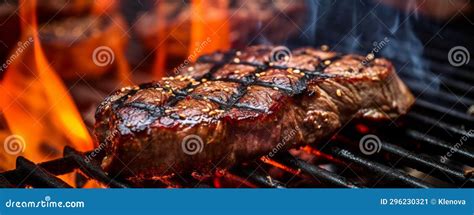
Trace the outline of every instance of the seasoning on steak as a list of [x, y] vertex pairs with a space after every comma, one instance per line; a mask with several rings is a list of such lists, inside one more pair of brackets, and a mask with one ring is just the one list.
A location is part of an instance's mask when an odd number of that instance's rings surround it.
[[[405, 113], [414, 101], [413, 96], [397, 76], [392, 64], [384, 59], [375, 59], [371, 56], [342, 55], [332, 52], [306, 48], [294, 50], [286, 62], [271, 62], [273, 46], [254, 46], [241, 51], [226, 53], [216, 53], [199, 58], [198, 62], [181, 69], [181, 75], [134, 87], [126, 87], [108, 97], [99, 107], [96, 114], [97, 123], [95, 132], [99, 143], [106, 145], [106, 156], [101, 164], [111, 174], [141, 180], [178, 173], [192, 172], [209, 173], [216, 167], [226, 168], [233, 164], [260, 157], [271, 152], [282, 139], [291, 144], [285, 144], [281, 150], [317, 143], [332, 136], [344, 124], [354, 117], [359, 118], [386, 119], [393, 118]], [[194, 143], [197, 148], [185, 148], [186, 141]], [[289, 136], [284, 134], [294, 130], [296, 134]], [[202, 139], [202, 149], [198, 139]], [[191, 142], [190, 137], [196, 138]]]

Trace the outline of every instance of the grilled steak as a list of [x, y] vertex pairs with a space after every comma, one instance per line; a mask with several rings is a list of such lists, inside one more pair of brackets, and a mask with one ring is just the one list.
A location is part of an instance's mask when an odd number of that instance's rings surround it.
[[344, 124], [354, 117], [362, 118], [385, 119], [396, 117], [406, 112], [415, 99], [398, 77], [391, 63], [384, 59], [375, 59], [371, 56], [342, 55], [332, 52], [307, 48], [303, 48], [292, 51], [291, 55], [284, 58], [275, 57], [274, 47], [266, 46], [254, 46], [241, 51], [226, 53], [216, 53], [200, 57], [197, 63], [180, 68], [181, 75], [165, 78], [159, 81], [121, 89], [110, 96], [99, 106], [96, 115], [97, 124], [95, 132], [99, 143], [105, 144], [106, 152], [102, 165], [110, 174], [141, 180], [178, 173], [197, 171], [201, 173], [208, 173], [216, 167], [226, 168], [233, 164], [266, 155], [276, 149], [284, 150], [309, 144], [315, 144], [330, 137]]

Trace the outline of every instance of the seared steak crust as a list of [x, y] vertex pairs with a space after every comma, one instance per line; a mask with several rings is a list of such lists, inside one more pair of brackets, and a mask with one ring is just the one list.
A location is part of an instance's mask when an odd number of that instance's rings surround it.
[[[106, 156], [101, 164], [110, 173], [141, 180], [148, 178], [195, 171], [206, 173], [217, 167], [226, 168], [233, 164], [268, 154], [284, 139], [287, 143], [277, 149], [282, 150], [307, 144], [315, 144], [333, 135], [341, 126], [352, 118], [357, 117], [384, 119], [406, 113], [415, 99], [397, 76], [391, 63], [384, 59], [374, 59], [370, 56], [366, 58], [354, 55], [342, 55], [332, 52], [306, 48], [294, 50], [286, 62], [272, 62], [272, 46], [254, 46], [241, 51], [225, 53], [216, 53], [200, 57], [197, 63], [185, 67], [178, 76], [165, 78], [159, 81], [121, 89], [110, 96], [99, 106], [96, 115], [97, 120], [95, 133], [99, 143], [106, 145]], [[184, 148], [184, 141], [189, 137], [201, 137], [203, 145], [192, 151]]]

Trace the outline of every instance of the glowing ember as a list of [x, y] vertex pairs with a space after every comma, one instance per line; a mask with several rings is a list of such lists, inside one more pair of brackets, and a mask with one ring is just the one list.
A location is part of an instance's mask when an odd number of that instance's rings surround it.
[[272, 165], [287, 172], [289, 172], [295, 175], [299, 175], [301, 172], [301, 170], [295, 170], [285, 165], [274, 160], [264, 156], [265, 157], [261, 157], [260, 160], [265, 163]]

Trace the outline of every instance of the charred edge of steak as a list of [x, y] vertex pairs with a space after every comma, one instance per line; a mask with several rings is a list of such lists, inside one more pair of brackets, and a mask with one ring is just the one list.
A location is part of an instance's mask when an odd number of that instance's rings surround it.
[[[217, 167], [224, 167], [269, 153], [278, 146], [278, 151], [320, 141], [332, 136], [341, 126], [353, 117], [384, 119], [404, 114], [415, 100], [397, 76], [391, 63], [383, 59], [370, 59], [367, 63], [364, 57], [353, 55], [341, 55], [336, 53], [308, 48], [304, 48], [293, 51], [287, 62], [271, 62], [272, 46], [254, 46], [242, 51], [220, 52], [200, 57], [196, 63], [180, 69], [180, 76], [164, 78], [160, 81], [124, 88], [108, 97], [99, 107], [96, 114], [97, 122], [95, 132], [99, 143], [106, 145], [106, 156], [102, 165], [112, 174], [141, 179], [191, 171], [208, 172]], [[201, 148], [197, 152], [187, 153], [183, 140], [196, 134]], [[280, 145], [282, 139], [292, 143]]]

